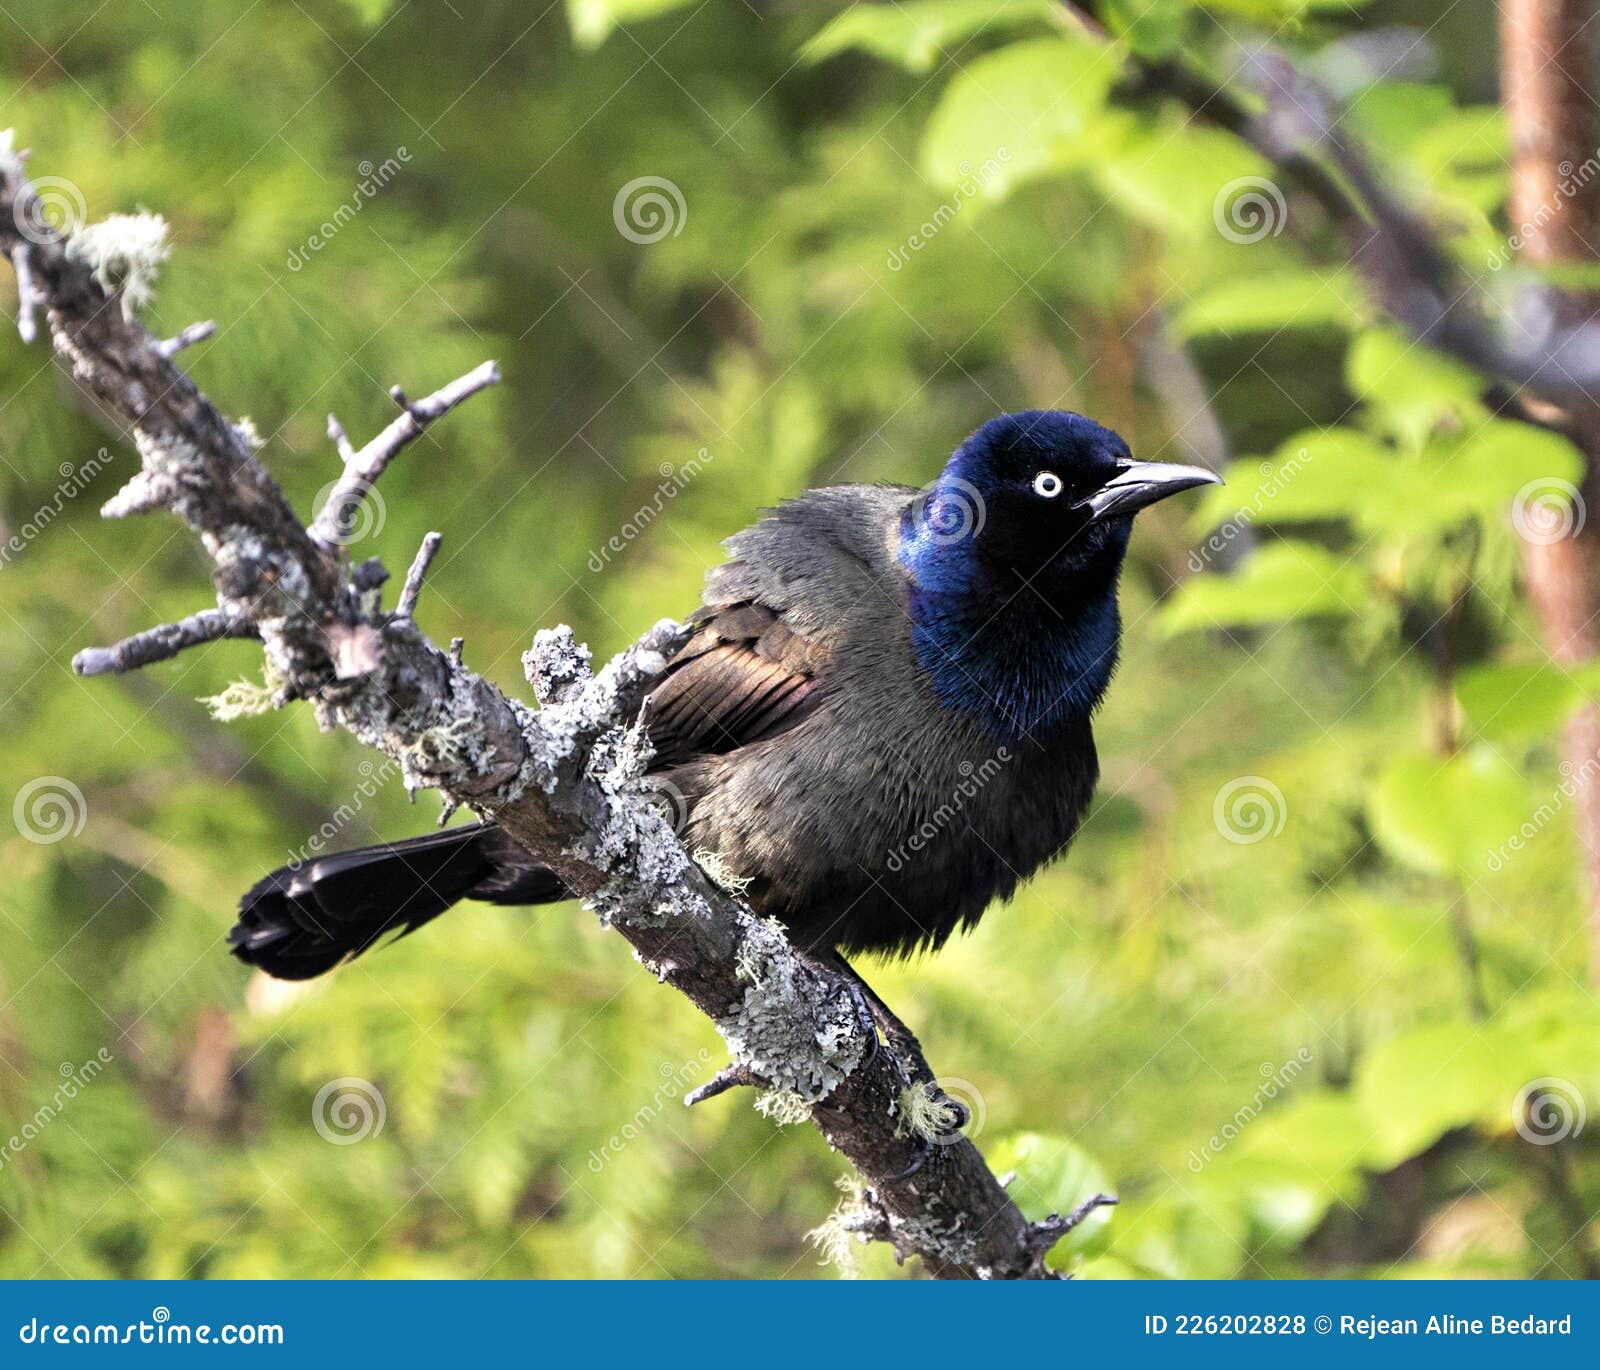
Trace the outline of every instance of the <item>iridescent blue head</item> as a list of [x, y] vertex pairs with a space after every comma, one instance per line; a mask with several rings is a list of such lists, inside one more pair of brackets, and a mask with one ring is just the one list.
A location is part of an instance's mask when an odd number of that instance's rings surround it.
[[917, 656], [942, 704], [972, 714], [993, 734], [1013, 741], [1044, 740], [1056, 729], [1087, 717], [1098, 704], [1115, 665], [1119, 634], [1115, 587], [1136, 511], [1171, 494], [1219, 479], [1201, 468], [1135, 461], [1121, 436], [1082, 415], [1063, 411], [1025, 411], [990, 420], [958, 447], [934, 484], [912, 501], [902, 518], [900, 558], [908, 573], [908, 606]]

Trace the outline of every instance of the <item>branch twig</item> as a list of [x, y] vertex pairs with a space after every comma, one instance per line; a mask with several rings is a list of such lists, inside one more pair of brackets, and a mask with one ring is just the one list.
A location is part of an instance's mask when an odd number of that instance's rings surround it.
[[397, 385], [390, 392], [403, 413], [360, 450], [347, 453], [348, 442], [341, 424], [330, 414], [329, 432], [344, 458], [344, 471], [309, 529], [312, 538], [325, 545], [336, 545], [348, 538], [358, 506], [397, 453], [423, 433], [428, 426], [464, 400], [501, 379], [496, 366], [491, 360], [438, 390], [420, 402], [410, 403]]
[[109, 647], [83, 649], [72, 660], [73, 671], [82, 676], [128, 672], [156, 662], [172, 658], [186, 648], [226, 638], [252, 638], [257, 635], [253, 623], [232, 618], [219, 609], [203, 609], [173, 624], [161, 625], [138, 633]]
[[31, 244], [25, 240], [19, 240], [10, 252], [15, 275], [19, 302], [17, 326], [20, 338], [26, 345], [36, 341], [37, 329], [34, 310], [36, 299], [31, 260]]
[[[794, 950], [783, 934], [707, 881], [643, 793], [641, 774], [649, 748], [638, 726], [641, 702], [688, 629], [664, 621], [596, 673], [568, 629], [541, 630], [524, 662], [542, 708], [536, 713], [464, 667], [458, 639], [446, 655], [421, 635], [411, 617], [436, 535], [425, 541], [401, 597], [402, 614], [383, 614], [370, 593], [384, 578], [375, 561], [352, 567], [339, 539], [347, 518], [395, 454], [449, 409], [499, 379], [490, 361], [415, 404], [396, 392], [404, 413], [358, 451], [330, 419], [346, 470], [309, 533], [261, 465], [245, 432], [228, 421], [175, 365], [170, 351], [117, 305], [52, 232], [33, 235], [31, 263], [56, 346], [85, 386], [132, 425], [142, 468], [105, 513], [169, 508], [198, 533], [213, 561], [217, 608], [78, 656], [84, 674], [128, 670], [223, 636], [258, 636], [282, 700], [309, 699], [323, 724], [346, 729], [396, 761], [408, 787], [437, 786], [449, 805], [468, 805], [497, 822], [634, 946], [641, 963], [707, 1013], [729, 1043], [734, 1072], [790, 1097], [866, 1181], [858, 1230], [878, 1234], [943, 1277], [1045, 1277], [1050, 1228], [1028, 1223], [967, 1139], [932, 1148], [899, 1128], [904, 1080], [891, 1051], [877, 1049], [849, 977]], [[14, 257], [21, 224], [40, 220], [33, 192], [17, 160], [0, 174], [0, 250]]]
[[400, 616], [408, 618], [413, 617], [427, 571], [442, 542], [442, 534], [432, 530], [424, 538], [404, 581], [396, 612]]

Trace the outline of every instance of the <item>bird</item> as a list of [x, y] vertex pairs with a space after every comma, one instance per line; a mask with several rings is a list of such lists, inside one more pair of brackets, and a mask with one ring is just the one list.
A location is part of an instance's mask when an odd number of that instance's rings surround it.
[[[651, 757], [644, 780], [689, 849], [762, 916], [779, 921], [797, 949], [840, 958], [858, 953], [904, 956], [937, 949], [1070, 846], [1094, 794], [1099, 768], [1091, 724], [1116, 668], [1121, 632], [1116, 590], [1136, 513], [1176, 493], [1221, 480], [1207, 468], [1135, 459], [1119, 434], [1076, 412], [1030, 409], [990, 419], [956, 447], [931, 485], [853, 484], [817, 488], [780, 504], [724, 544], [729, 557], [708, 572], [701, 603], [645, 703]], [[248, 889], [228, 939], [234, 956], [278, 979], [305, 980], [325, 973], [389, 938], [412, 934], [463, 900], [538, 906], [571, 897], [561, 880], [488, 820], [281, 867]]]

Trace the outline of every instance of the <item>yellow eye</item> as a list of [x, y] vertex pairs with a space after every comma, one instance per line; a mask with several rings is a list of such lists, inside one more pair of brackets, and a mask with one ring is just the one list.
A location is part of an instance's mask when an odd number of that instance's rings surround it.
[[1063, 481], [1056, 473], [1046, 470], [1038, 473], [1033, 482], [1033, 488], [1036, 494], [1048, 499], [1052, 499], [1058, 496], [1063, 488]]

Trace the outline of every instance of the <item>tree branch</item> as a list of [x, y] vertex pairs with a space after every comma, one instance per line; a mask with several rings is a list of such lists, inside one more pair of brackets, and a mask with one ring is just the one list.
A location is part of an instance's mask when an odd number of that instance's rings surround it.
[[[1279, 52], [1264, 48], [1245, 55], [1237, 75], [1254, 104], [1217, 84], [1180, 58], [1153, 60], [1129, 54], [1124, 92], [1133, 96], [1158, 96], [1175, 100], [1195, 118], [1234, 133], [1318, 203], [1344, 239], [1352, 263], [1363, 273], [1384, 309], [1422, 341], [1547, 404], [1566, 410], [1600, 411], [1600, 323], [1558, 319], [1539, 331], [1511, 321], [1463, 274], [1430, 226], [1394, 193], [1359, 144], [1338, 123], [1330, 96]], [[1104, 37], [1094, 0], [1079, 5], [1063, 0], [1062, 22]], [[1528, 287], [1531, 305], [1546, 305], [1552, 293], [1541, 287]], [[1519, 318], [1553, 317], [1548, 307], [1518, 309]]]
[[279, 703], [306, 698], [325, 726], [345, 728], [398, 763], [408, 787], [429, 786], [495, 820], [633, 945], [640, 962], [707, 1013], [729, 1044], [736, 1074], [779, 1092], [858, 1168], [866, 1184], [853, 1231], [882, 1237], [941, 1277], [1044, 1277], [1046, 1251], [1071, 1219], [1029, 1225], [967, 1139], [917, 1137], [903, 1128], [907, 1079], [892, 1049], [878, 1049], [854, 979], [795, 950], [781, 932], [708, 882], [642, 792], [650, 743], [638, 722], [642, 701], [686, 629], [665, 621], [596, 673], [566, 627], [540, 631], [524, 663], [541, 706], [537, 713], [463, 667], [458, 645], [446, 655], [422, 636], [410, 616], [430, 551], [425, 543], [395, 614], [375, 603], [384, 571], [371, 561], [352, 568], [339, 538], [353, 509], [397, 452], [449, 409], [499, 379], [489, 362], [415, 404], [393, 392], [404, 413], [362, 449], [352, 449], [335, 419], [329, 429], [345, 460], [345, 474], [308, 532], [255, 455], [247, 432], [228, 421], [173, 362], [174, 352], [132, 318], [42, 222], [19, 158], [0, 160], [0, 249], [15, 260], [20, 224], [29, 224], [35, 291], [46, 308], [54, 344], [86, 387], [130, 423], [143, 467], [105, 512], [113, 516], [165, 507], [196, 531], [215, 565], [216, 608], [77, 657], [80, 673], [129, 670], [225, 635], [260, 638]]

